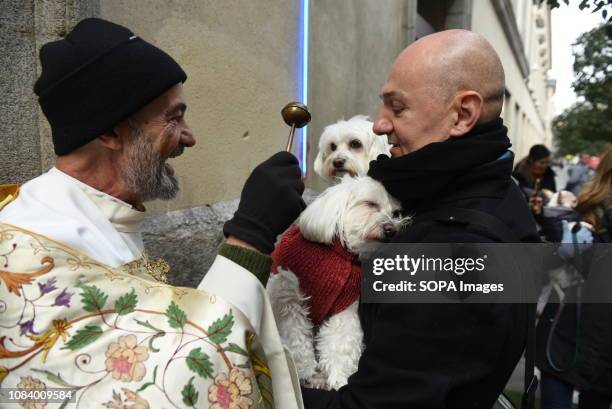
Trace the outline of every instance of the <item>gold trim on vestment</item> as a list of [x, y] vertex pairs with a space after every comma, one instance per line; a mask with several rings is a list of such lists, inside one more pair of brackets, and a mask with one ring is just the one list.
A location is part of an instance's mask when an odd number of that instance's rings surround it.
[[[32, 246], [35, 253], [42, 251], [50, 252], [51, 249], [61, 250], [73, 257], [67, 261], [76, 267], [81, 266], [96, 266], [105, 270], [105, 276], [111, 280], [123, 280], [122, 273], [145, 281], [149, 283], [146, 287], [147, 293], [150, 289], [163, 286], [170, 287], [176, 296], [180, 298], [186, 293], [186, 289], [169, 285], [167, 275], [170, 270], [169, 264], [161, 258], [151, 261], [146, 254], [139, 258], [130, 262], [115, 268], [111, 267], [104, 263], [95, 260], [80, 251], [70, 247], [62, 243], [30, 230], [6, 223], [0, 223], [0, 241], [4, 235], [9, 234], [11, 230], [21, 232], [34, 238], [37, 241]], [[43, 241], [51, 242], [55, 247], [46, 246]], [[160, 285], [152, 285], [151, 281], [149, 277]], [[10, 227], [8, 229], [1, 228], [4, 226]]]
[[0, 210], [2, 210], [5, 206], [13, 201], [18, 197], [19, 193], [20, 185], [18, 184], [6, 184], [4, 185], [0, 185]]

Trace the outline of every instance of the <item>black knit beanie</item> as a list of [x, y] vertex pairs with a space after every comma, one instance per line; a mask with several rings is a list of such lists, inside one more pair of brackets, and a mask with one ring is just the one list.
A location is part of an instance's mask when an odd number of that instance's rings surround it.
[[538, 145], [533, 145], [530, 149], [528, 157], [533, 161], [536, 161], [550, 156], [551, 154], [550, 150], [544, 145], [540, 144], [536, 144]]
[[59, 155], [64, 155], [86, 144], [142, 108], [176, 84], [185, 82], [187, 77], [184, 71], [168, 54], [136, 36], [128, 28], [100, 19], [91, 18], [80, 21], [64, 39], [45, 44], [40, 51], [42, 72], [34, 87], [34, 91], [39, 97], [39, 103], [51, 126], [55, 153]]

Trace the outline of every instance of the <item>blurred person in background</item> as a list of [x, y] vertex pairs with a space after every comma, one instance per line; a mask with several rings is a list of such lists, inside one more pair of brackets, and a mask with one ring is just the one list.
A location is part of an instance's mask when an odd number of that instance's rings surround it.
[[[575, 303], [562, 302], [551, 300], [544, 310], [538, 324], [537, 333], [538, 346], [536, 360], [538, 368], [542, 371], [541, 392], [541, 409], [570, 409], [572, 405], [572, 397], [574, 389], [579, 391], [579, 409], [608, 409], [612, 403], [612, 303], [582, 303], [579, 297]], [[604, 155], [591, 181], [586, 184], [580, 193], [575, 208], [582, 221], [578, 224], [563, 222], [560, 226], [563, 232], [543, 231], [546, 237], [562, 236], [561, 242], [570, 245], [575, 242], [586, 243], [612, 243], [612, 147]], [[583, 279], [588, 279], [598, 269], [606, 268], [602, 263], [592, 262], [589, 267], [580, 272]], [[580, 253], [581, 260], [593, 260], [592, 248]], [[565, 297], [574, 297], [576, 288], [565, 288]], [[577, 265], [576, 255], [567, 261]]]
[[591, 155], [585, 152], [582, 152], [579, 157], [579, 162], [568, 169], [568, 178], [567, 183], [565, 189], [577, 195], [581, 190], [584, 184], [589, 181], [592, 175], [592, 170], [589, 165], [591, 160]]
[[[551, 152], [546, 146], [539, 144], [532, 146], [527, 157], [518, 162], [514, 169], [513, 176], [518, 182], [519, 186], [528, 198], [532, 195], [534, 190], [542, 190], [545, 196], [550, 197], [556, 190], [555, 173], [551, 167]], [[539, 186], [536, 186], [536, 180], [540, 180]]]
[[601, 155], [595, 155], [591, 156], [589, 163], [589, 167], [593, 170], [597, 169], [598, 165], [599, 165], [601, 160], [603, 156], [603, 154], [599, 154]]
[[539, 144], [532, 146], [527, 157], [518, 162], [515, 167], [512, 175], [516, 180], [521, 190], [529, 202], [529, 206], [535, 216], [540, 215], [543, 207], [553, 195], [556, 191], [555, 173], [551, 167], [551, 152], [546, 146]]
[[602, 156], [591, 181], [585, 185], [579, 195], [576, 210], [583, 215], [583, 220], [593, 226], [593, 230], [599, 237], [603, 237], [604, 242], [612, 242], [612, 233], [611, 229], [612, 223], [612, 146]]

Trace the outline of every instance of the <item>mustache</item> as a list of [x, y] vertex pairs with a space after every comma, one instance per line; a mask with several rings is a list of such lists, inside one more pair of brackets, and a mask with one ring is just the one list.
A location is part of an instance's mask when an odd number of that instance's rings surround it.
[[185, 149], [185, 145], [181, 144], [180, 144], [170, 153], [169, 158], [174, 158], [179, 156], [182, 155]]

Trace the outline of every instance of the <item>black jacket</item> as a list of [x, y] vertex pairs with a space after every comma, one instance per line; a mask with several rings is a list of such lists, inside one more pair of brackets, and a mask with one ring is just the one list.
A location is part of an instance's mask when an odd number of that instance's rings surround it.
[[556, 377], [574, 386], [577, 390], [586, 391], [595, 391], [601, 394], [612, 396], [612, 326], [610, 322], [612, 315], [612, 304], [594, 303], [582, 303], [578, 309], [578, 304], [572, 303], [566, 304], [562, 310], [554, 332], [551, 333], [552, 324], [558, 312], [559, 304], [551, 301], [546, 307], [539, 320], [536, 335], [537, 344], [536, 365], [545, 374]]
[[[612, 397], [612, 303], [591, 303], [579, 302], [577, 288], [571, 287], [566, 290], [566, 295], [572, 302], [567, 302], [561, 309], [555, 291], [539, 320], [536, 334], [537, 346], [536, 363], [539, 369], [546, 374], [557, 377], [583, 391], [592, 390]], [[592, 249], [586, 251], [582, 261], [592, 260], [586, 267], [583, 275], [588, 280], [582, 287], [582, 293], [588, 292], [589, 276], [596, 274], [610, 275], [609, 256], [603, 262], [594, 257]], [[612, 205], [608, 199], [607, 216], [602, 217], [602, 225], [599, 233], [594, 234], [594, 243], [611, 243], [611, 238], [609, 233], [612, 229]], [[612, 284], [609, 279], [594, 281], [607, 286], [608, 291], [612, 291]]]
[[[306, 409], [364, 409], [477, 408], [490, 409], [505, 385], [525, 347], [527, 310], [525, 305], [491, 304], [369, 304], [362, 303], [359, 310], [364, 336], [365, 348], [356, 373], [349, 378], [348, 384], [337, 391], [302, 390]], [[520, 190], [510, 179], [513, 157], [497, 160], [509, 146], [508, 141], [491, 151], [484, 149], [479, 163], [478, 157], [467, 157], [475, 150], [469, 146], [464, 152], [456, 141], [428, 145], [421, 154], [426, 164], [437, 159], [442, 169], [432, 170], [428, 179], [424, 174], [404, 185], [409, 197], [404, 197], [396, 188], [402, 184], [388, 185], [385, 177], [371, 167], [370, 174], [381, 181], [392, 194], [400, 199], [404, 205], [419, 214], [432, 209], [452, 206], [484, 211], [501, 219], [523, 242], [538, 241], [534, 222]], [[493, 242], [498, 240], [491, 233], [475, 227], [431, 221], [411, 225], [398, 235], [396, 242]], [[479, 127], [463, 138], [477, 140], [479, 136], [494, 131], [498, 138], [508, 140], [500, 120], [486, 127]], [[414, 165], [420, 170], [430, 165]], [[458, 171], [449, 173], [454, 166]]]

